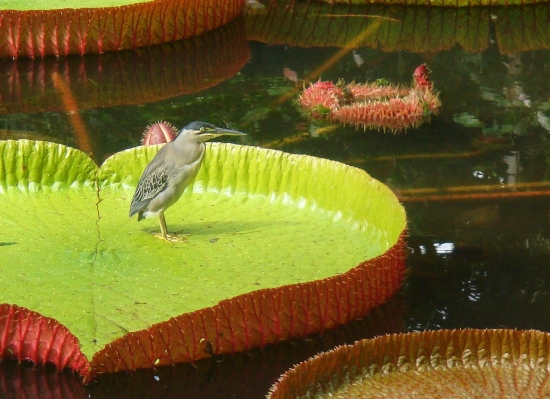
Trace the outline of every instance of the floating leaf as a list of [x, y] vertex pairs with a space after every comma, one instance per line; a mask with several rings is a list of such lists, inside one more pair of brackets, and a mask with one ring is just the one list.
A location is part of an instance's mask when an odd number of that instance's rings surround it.
[[539, 6], [513, 7], [508, 11], [508, 7], [498, 8], [491, 10], [492, 16], [495, 26], [495, 31], [498, 45], [502, 54], [511, 54], [523, 51], [528, 51], [546, 49], [550, 48], [550, 33], [546, 27], [550, 19], [550, 9], [549, 5]]
[[[371, 0], [375, 3], [381, 3], [385, 5], [409, 5], [413, 6], [452, 7], [491, 6], [501, 6], [518, 5], [525, 6], [543, 3], [547, 3], [547, 0]], [[334, 1], [328, 0], [322, 0], [327, 3], [339, 3], [357, 5], [361, 5], [365, 4], [365, 0], [338, 0]]]
[[156, 219], [138, 222], [127, 218], [129, 203], [140, 174], [159, 148], [155, 146], [141, 147], [115, 154], [98, 169], [84, 153], [57, 144], [25, 141], [0, 142], [0, 203], [1, 257], [10, 259], [9, 265], [2, 265], [0, 303], [16, 304], [61, 322], [80, 340], [84, 354], [92, 356], [92, 373], [134, 369], [195, 360], [217, 354], [236, 352], [320, 331], [361, 316], [393, 295], [400, 285], [404, 269], [403, 254], [404, 210], [390, 190], [360, 170], [327, 160], [235, 145], [209, 145], [205, 162], [193, 185], [166, 214], [169, 229], [191, 233], [187, 243], [168, 244], [150, 234], [159, 230]]
[[0, 11], [0, 57], [43, 57], [47, 55], [65, 56], [71, 54], [99, 53], [154, 45], [198, 35], [227, 23], [236, 18], [242, 11], [244, 0], [171, 0], [153, 1], [149, 0], [134, 4], [122, 5], [119, 0], [113, 7], [99, 7], [89, 0], [87, 8], [82, 8], [81, 0], [72, 6], [68, 0], [58, 3], [57, 7], [50, 1], [46, 10], [29, 10], [26, 2], [18, 2], [20, 6]]
[[541, 398], [549, 396], [550, 334], [537, 331], [493, 330], [441, 330], [426, 332], [391, 335], [360, 341], [353, 345], [339, 347], [300, 364], [283, 375], [279, 382], [274, 385], [268, 398], [273, 399], [314, 397], [319, 399], [337, 397], [454, 398], [477, 397], [503, 398], [522, 397]]
[[490, 22], [490, 11], [485, 8], [459, 8], [400, 6], [394, 5], [390, 7], [376, 4], [368, 5], [329, 5], [321, 3], [299, 3], [295, 2], [291, 5], [267, 7], [265, 12], [250, 11], [245, 13], [245, 22], [248, 39], [271, 43], [311, 47], [316, 46], [334, 46], [350, 48], [371, 47], [387, 51], [406, 50], [420, 52], [435, 52], [449, 49], [458, 44], [468, 51], [481, 51], [488, 46]]
[[[490, 28], [494, 23], [498, 45], [502, 53], [507, 53], [550, 48], [550, 34], [546, 27], [550, 18], [550, 8], [546, 5], [515, 7], [499, 7], [490, 9], [485, 7], [466, 7], [462, 8], [448, 7], [385, 6], [376, 4], [366, 5], [361, 1], [362, 5], [330, 5], [319, 3], [301, 3], [295, 2], [288, 6], [272, 6], [260, 11], [252, 10], [245, 13], [246, 32], [249, 39], [270, 43], [303, 46], [334, 46], [352, 48], [367, 47], [378, 48], [386, 52], [405, 50], [420, 52], [436, 52], [449, 49], [458, 44], [467, 51], [480, 52], [488, 48]], [[452, 1], [452, 3], [484, 3], [483, 0]], [[421, 4], [415, 0], [415, 5]], [[430, 0], [430, 5], [436, 5]]]

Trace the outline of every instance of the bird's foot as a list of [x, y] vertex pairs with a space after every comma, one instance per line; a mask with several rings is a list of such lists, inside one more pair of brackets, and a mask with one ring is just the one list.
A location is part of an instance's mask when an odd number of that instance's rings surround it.
[[168, 234], [168, 233], [164, 235], [161, 233], [154, 233], [154, 235], [158, 238], [163, 239], [163, 240], [171, 243], [174, 242], [186, 242], [187, 240], [187, 236], [189, 236], [189, 234], [181, 234], [177, 235], [173, 234]]

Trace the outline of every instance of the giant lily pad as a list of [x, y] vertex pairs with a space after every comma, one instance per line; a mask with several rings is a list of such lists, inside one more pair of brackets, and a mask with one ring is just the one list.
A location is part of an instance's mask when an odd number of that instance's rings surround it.
[[16, 0], [1, 3], [5, 10], [0, 10], [0, 57], [42, 57], [46, 55], [54, 55], [58, 56], [72, 54], [97, 53], [148, 46], [198, 35], [218, 27], [236, 18], [242, 11], [244, 0], [153, 0], [137, 2], [133, 0], [55, 0], [44, 2], [33, 2]]
[[426, 332], [391, 335], [360, 341], [353, 345], [340, 347], [317, 356], [300, 364], [285, 374], [273, 388], [268, 398], [272, 399], [295, 398], [365, 398], [375, 397], [414, 398], [541, 398], [550, 396], [550, 334], [537, 331], [491, 330], [442, 330]]
[[[518, 5], [525, 6], [534, 4], [547, 3], [547, 0], [371, 0], [375, 3], [381, 3], [385, 5], [404, 5], [423, 6], [442, 7], [440, 6], [449, 7], [464, 7], [481, 6], [485, 7], [494, 6], [503, 6]], [[327, 0], [322, 1], [333, 3], [356, 4], [364, 4], [365, 0], [337, 0], [333, 1]]]
[[[168, 244], [150, 234], [159, 230], [156, 219], [139, 223], [127, 217], [130, 199], [141, 172], [159, 147], [141, 147], [116, 154], [98, 168], [84, 153], [57, 144], [27, 141], [0, 142], [0, 257], [10, 260], [0, 267], [0, 303], [16, 304], [62, 323], [80, 340], [85, 356], [94, 356], [91, 373], [115, 371], [197, 360], [215, 354], [235, 352], [326, 329], [361, 316], [390, 297], [399, 287], [404, 269], [402, 239], [406, 221], [404, 211], [390, 189], [360, 170], [327, 160], [252, 147], [214, 144], [209, 146], [203, 168], [179, 202], [167, 211], [168, 228], [192, 234], [185, 243]], [[0, 341], [2, 355], [26, 335], [11, 334], [21, 339], [16, 343]], [[31, 345], [40, 346], [35, 333]]]
[[271, 43], [310, 47], [317, 46], [333, 46], [355, 48], [364, 46], [381, 49], [386, 52], [404, 50], [419, 52], [435, 52], [449, 49], [458, 44], [467, 51], [478, 52], [485, 50], [489, 44], [491, 26], [494, 24], [498, 46], [502, 53], [509, 53], [548, 48], [550, 41], [547, 23], [550, 16], [550, 9], [549, 5], [486, 8], [482, 7], [423, 7], [373, 4], [367, 5], [329, 5], [321, 3], [305, 3], [295, 2], [288, 6], [273, 6], [258, 10], [250, 10], [245, 13], [245, 22], [248, 39]]

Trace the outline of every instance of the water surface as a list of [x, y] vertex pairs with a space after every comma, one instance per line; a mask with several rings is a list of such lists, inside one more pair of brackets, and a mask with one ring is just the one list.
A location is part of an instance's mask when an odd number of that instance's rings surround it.
[[[444, 328], [501, 328], [550, 330], [550, 222], [549, 218], [550, 114], [550, 54], [539, 31], [550, 15], [547, 6], [523, 8], [443, 11], [392, 7], [365, 9], [370, 13], [402, 21], [422, 12], [414, 32], [395, 39], [357, 40], [353, 30], [370, 29], [371, 18], [357, 28], [357, 8], [323, 8], [315, 11], [315, 18], [338, 13], [353, 21], [341, 40], [331, 29], [343, 32], [342, 17], [334, 17], [317, 41], [303, 42], [299, 33], [278, 36], [266, 27], [266, 39], [259, 36], [258, 19], [238, 21], [222, 35], [213, 34], [200, 40], [213, 40], [207, 49], [197, 40], [132, 53], [108, 54], [98, 57], [45, 60], [0, 61], [0, 77], [5, 83], [0, 109], [1, 138], [38, 138], [82, 147], [81, 132], [75, 131], [74, 114], [79, 114], [89, 138], [87, 150], [98, 163], [113, 153], [139, 144], [145, 125], [164, 119], [179, 127], [197, 119], [249, 132], [245, 143], [331, 159], [362, 168], [392, 188], [406, 207], [409, 221], [409, 273], [397, 307], [383, 308], [385, 321], [398, 317], [385, 331], [415, 331]], [[442, 102], [440, 113], [418, 128], [400, 134], [335, 126], [325, 127], [304, 117], [295, 99], [305, 79], [373, 81], [380, 78], [405, 85], [411, 81], [414, 68], [426, 62]], [[188, 396], [260, 398], [285, 368], [310, 356], [308, 341], [298, 341], [211, 364], [198, 365], [199, 383]], [[130, 397], [135, 386], [147, 386], [145, 397], [159, 397], [171, 392], [169, 382], [192, 377], [176, 368], [172, 371], [148, 372], [139, 383], [125, 381], [96, 383], [90, 392], [93, 397]], [[344, 328], [313, 338], [322, 348], [372, 335], [372, 329], [362, 328], [351, 339]], [[70, 110], [49, 79], [53, 72], [64, 72], [78, 104], [78, 110]], [[220, 47], [234, 57], [207, 76], [204, 69], [183, 64], [193, 54], [197, 65], [213, 65], [222, 59]], [[257, 364], [253, 372], [253, 388], [248, 379], [234, 377], [243, 370], [232, 364]], [[133, 79], [128, 68], [116, 68], [124, 62], [138, 70], [157, 71]], [[456, 20], [469, 15], [469, 28], [449, 26], [445, 21]], [[58, 103], [40, 100], [45, 92], [59, 98]], [[285, 68], [296, 73], [298, 83], [294, 82], [285, 77]], [[378, 22], [377, 34], [382, 35], [384, 26]], [[296, 13], [310, 15], [300, 8]], [[168, 64], [175, 57], [175, 66]]]

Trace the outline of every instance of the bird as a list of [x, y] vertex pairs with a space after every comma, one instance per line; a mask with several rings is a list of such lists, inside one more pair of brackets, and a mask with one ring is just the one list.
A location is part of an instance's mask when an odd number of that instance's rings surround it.
[[166, 241], [178, 240], [178, 237], [168, 234], [164, 212], [180, 198], [186, 188], [195, 178], [204, 160], [205, 151], [206, 147], [204, 143], [217, 137], [227, 135], [242, 136], [247, 134], [239, 131], [217, 127], [209, 123], [196, 121], [188, 124], [181, 129], [174, 141], [166, 143], [157, 153], [153, 159], [147, 166], [140, 178], [130, 205], [129, 218], [138, 213], [138, 221], [157, 215], [161, 232], [160, 237]]

